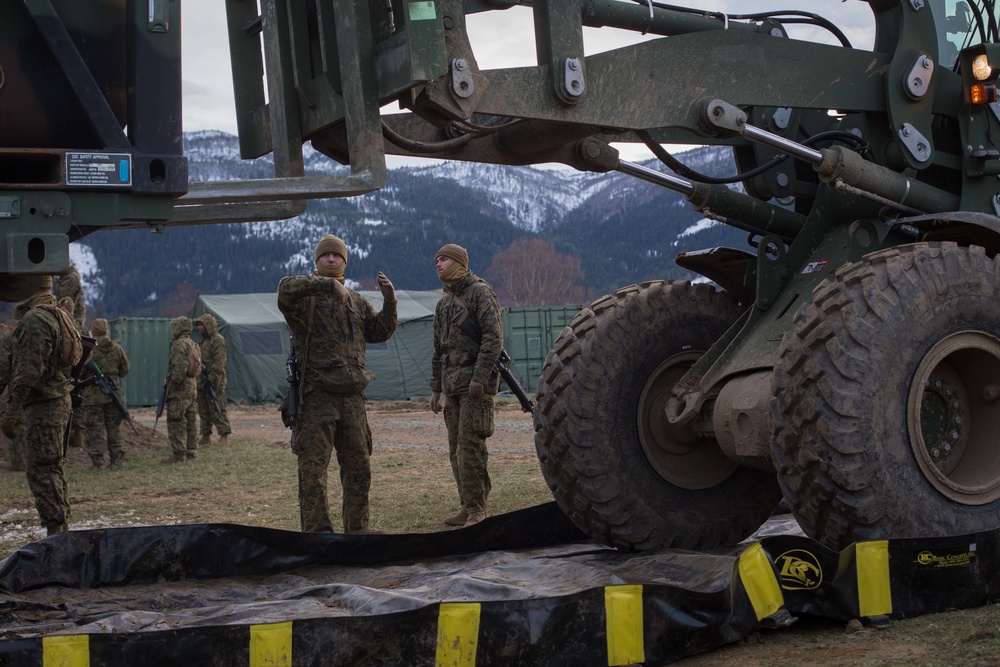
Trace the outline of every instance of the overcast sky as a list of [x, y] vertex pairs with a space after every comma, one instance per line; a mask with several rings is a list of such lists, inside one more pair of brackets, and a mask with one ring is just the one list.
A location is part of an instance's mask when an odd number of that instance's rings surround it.
[[[185, 131], [216, 129], [235, 134], [236, 128], [224, 3], [220, 0], [187, 0], [182, 5], [184, 124]], [[489, 12], [468, 17], [470, 39], [479, 66], [484, 69], [535, 65], [530, 8], [516, 7], [509, 10]], [[740, 11], [746, 13], [780, 9], [801, 9], [820, 14], [837, 24], [857, 48], [871, 48], [873, 26], [872, 15], [867, 3], [860, 0], [695, 0], [688, 2], [675, 1], [670, 4], [730, 12]], [[609, 28], [595, 29], [585, 28], [585, 47], [589, 55], [633, 43], [638, 39], [636, 34]], [[805, 39], [831, 40], [825, 31], [804, 32], [796, 26], [789, 26], [790, 31]]]

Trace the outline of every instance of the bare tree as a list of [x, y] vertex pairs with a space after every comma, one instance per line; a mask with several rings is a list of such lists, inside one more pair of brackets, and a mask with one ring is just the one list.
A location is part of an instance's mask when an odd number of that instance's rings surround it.
[[584, 275], [578, 258], [557, 252], [552, 244], [539, 239], [522, 239], [515, 241], [506, 249], [494, 254], [492, 264], [484, 273], [493, 286], [500, 302], [504, 307], [521, 306], [543, 306], [577, 304], [583, 301], [584, 291], [581, 285]]

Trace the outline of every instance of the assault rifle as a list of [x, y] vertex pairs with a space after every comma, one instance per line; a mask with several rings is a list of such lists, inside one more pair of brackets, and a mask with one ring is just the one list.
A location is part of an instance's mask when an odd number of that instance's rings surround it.
[[216, 408], [218, 414], [222, 413], [213, 384], [209, 378], [207, 372], [207, 366], [202, 362], [201, 367], [200, 380], [202, 383], [204, 393], [210, 397]]
[[109, 397], [122, 416], [129, 424], [133, 431], [138, 435], [138, 432], [126, 407], [122, 402], [118, 394], [119, 386], [113, 379], [105, 375], [97, 364], [92, 358], [85, 363], [85, 367], [92, 373], [91, 377], [77, 383], [77, 388], [81, 390], [86, 387], [91, 385], [96, 384], [103, 394]]
[[91, 352], [96, 345], [97, 339], [93, 337], [85, 336], [81, 336], [82, 350], [82, 354], [80, 360], [71, 369], [70, 377], [73, 383], [73, 388], [70, 392], [71, 404], [71, 409], [69, 419], [64, 432], [63, 453], [63, 458], [67, 458], [70, 437], [72, 432], [74, 415], [82, 404], [81, 388], [78, 379], [82, 370], [89, 359]]
[[[509, 367], [510, 357], [506, 350], [502, 347], [499, 355], [493, 366], [493, 371], [498, 373], [519, 401], [523, 411], [529, 413], [533, 411], [534, 406], [530, 399]], [[482, 334], [465, 307], [461, 308], [451, 321], [460, 328], [462, 332], [469, 336], [478, 343], [482, 342]]]
[[164, 410], [168, 385], [169, 375], [164, 377], [162, 388], [156, 409], [155, 415], [154, 426], [152, 430], [153, 434], [155, 433], [158, 422], [162, 415]]
[[295, 431], [297, 424], [297, 418], [300, 384], [300, 374], [297, 356], [293, 337], [290, 335], [289, 353], [286, 360], [286, 367], [287, 381], [289, 386], [287, 398], [286, 424], [291, 430], [291, 450], [294, 454], [296, 450], [295, 443]]

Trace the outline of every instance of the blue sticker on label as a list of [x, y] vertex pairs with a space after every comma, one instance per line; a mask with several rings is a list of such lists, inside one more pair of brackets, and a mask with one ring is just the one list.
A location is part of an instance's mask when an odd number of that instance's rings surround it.
[[127, 183], [130, 181], [129, 170], [129, 162], [126, 160], [121, 160], [119, 163], [119, 178], [122, 183]]

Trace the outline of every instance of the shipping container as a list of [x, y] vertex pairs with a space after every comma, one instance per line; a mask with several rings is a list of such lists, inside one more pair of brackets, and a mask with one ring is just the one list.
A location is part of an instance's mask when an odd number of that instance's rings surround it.
[[130, 373], [122, 382], [124, 400], [128, 408], [150, 406], [155, 406], [159, 399], [167, 369], [170, 341], [170, 318], [121, 318], [109, 322], [109, 337], [123, 347], [131, 365]]
[[[545, 358], [562, 330], [582, 308], [578, 305], [535, 307], [516, 307], [504, 309], [504, 345], [511, 358], [511, 369], [529, 395], [534, 394], [538, 379], [541, 374]], [[505, 387], [501, 386], [501, 391], [506, 391]]]

